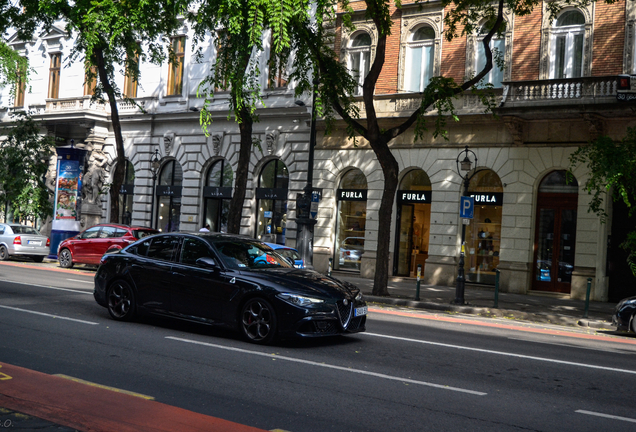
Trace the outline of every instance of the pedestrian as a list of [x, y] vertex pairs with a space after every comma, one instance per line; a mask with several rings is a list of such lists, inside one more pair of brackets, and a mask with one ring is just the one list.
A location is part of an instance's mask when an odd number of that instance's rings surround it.
[[199, 231], [200, 232], [210, 232], [210, 225], [208, 224], [204, 225]]

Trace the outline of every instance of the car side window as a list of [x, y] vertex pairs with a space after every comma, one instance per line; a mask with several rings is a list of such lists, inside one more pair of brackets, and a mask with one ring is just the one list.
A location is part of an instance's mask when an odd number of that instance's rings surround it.
[[147, 257], [157, 259], [169, 261], [172, 260], [175, 254], [175, 251], [178, 245], [179, 241], [178, 237], [174, 236], [162, 236], [153, 238], [146, 254]]
[[101, 231], [99, 235], [99, 238], [108, 238], [115, 237], [116, 228], [112, 227], [104, 226]]
[[101, 227], [93, 227], [88, 229], [81, 235], [82, 240], [83, 239], [87, 239], [98, 238], [99, 232], [101, 229]]
[[3, 235], [5, 231], [5, 227], [0, 227], [0, 235]]
[[121, 228], [117, 228], [112, 236], [117, 238], [122, 237], [126, 234], [127, 230]]
[[205, 257], [214, 258], [214, 257], [208, 246], [205, 242], [198, 239], [190, 238], [185, 238], [182, 247], [180, 260], [182, 264], [195, 265], [197, 259]]

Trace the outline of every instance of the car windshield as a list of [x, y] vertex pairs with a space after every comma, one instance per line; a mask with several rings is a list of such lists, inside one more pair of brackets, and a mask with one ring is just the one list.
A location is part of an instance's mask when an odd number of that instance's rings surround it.
[[23, 234], [40, 235], [40, 233], [33, 228], [28, 226], [11, 226], [12, 231], [13, 230], [14, 234]]
[[276, 249], [278, 250], [274, 251], [286, 258], [290, 258], [293, 260], [301, 260], [300, 256], [298, 252], [292, 249]]
[[262, 243], [256, 241], [224, 240], [215, 242], [215, 246], [218, 251], [224, 263], [230, 268], [243, 270], [248, 269], [271, 268], [276, 267], [293, 268], [282, 256], [275, 252], [268, 246]]

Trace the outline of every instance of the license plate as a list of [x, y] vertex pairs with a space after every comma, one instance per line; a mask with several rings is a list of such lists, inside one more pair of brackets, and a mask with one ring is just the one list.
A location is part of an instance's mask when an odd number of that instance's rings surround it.
[[366, 306], [362, 307], [356, 308], [354, 310], [354, 315], [355, 317], [367, 315], [368, 311], [368, 307]]
[[36, 241], [28, 240], [27, 243], [29, 245], [41, 245], [41, 241]]

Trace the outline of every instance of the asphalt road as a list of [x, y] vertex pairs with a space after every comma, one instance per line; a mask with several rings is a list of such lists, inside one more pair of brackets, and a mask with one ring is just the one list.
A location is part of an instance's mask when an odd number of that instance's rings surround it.
[[336, 338], [283, 343], [269, 348], [244, 343], [235, 333], [167, 320], [146, 319], [133, 323], [116, 323], [92, 298], [92, 272], [37, 270], [0, 264], [0, 361], [48, 374], [60, 374], [153, 397], [157, 402], [267, 430], [280, 429], [293, 432], [356, 431], [601, 431], [632, 431], [636, 429], [636, 338], [564, 328], [526, 325], [511, 322], [375, 307], [371, 309], [366, 333]]

